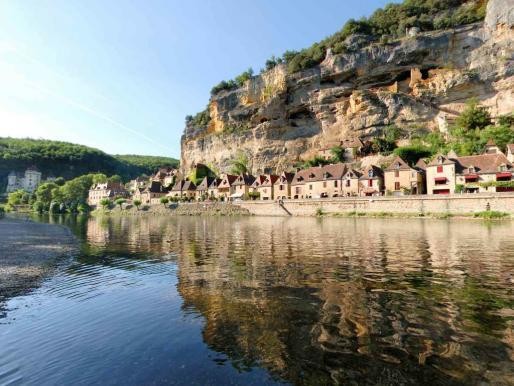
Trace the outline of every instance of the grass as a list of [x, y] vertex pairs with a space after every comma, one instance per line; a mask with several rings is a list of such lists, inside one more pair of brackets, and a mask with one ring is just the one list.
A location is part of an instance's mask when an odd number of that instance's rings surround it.
[[317, 217], [321, 217], [325, 215], [326, 214], [323, 209], [322, 207], [318, 207], [316, 210], [316, 215]]
[[498, 211], [484, 211], [480, 212], [474, 213], [473, 217], [475, 218], [488, 219], [486, 220], [496, 219], [500, 219], [509, 217], [511, 216], [507, 213]]

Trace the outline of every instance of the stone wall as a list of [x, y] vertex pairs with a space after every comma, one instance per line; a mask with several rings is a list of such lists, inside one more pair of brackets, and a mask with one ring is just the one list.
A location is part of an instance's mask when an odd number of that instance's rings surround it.
[[241, 207], [248, 210], [252, 215], [273, 216], [315, 216], [320, 208], [327, 214], [358, 212], [371, 214], [384, 212], [398, 214], [443, 214], [447, 213], [457, 215], [470, 214], [487, 210], [505, 212], [514, 215], [514, 193], [505, 193], [503, 194], [473, 194], [441, 196], [423, 196], [348, 198], [293, 200], [283, 200], [283, 206], [273, 201], [245, 201], [236, 203]]

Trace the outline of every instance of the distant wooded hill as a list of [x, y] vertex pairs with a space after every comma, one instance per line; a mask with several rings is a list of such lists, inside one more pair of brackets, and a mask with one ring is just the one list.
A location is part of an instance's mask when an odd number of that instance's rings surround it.
[[131, 155], [110, 155], [97, 149], [81, 145], [58, 141], [29, 139], [0, 138], [0, 191], [4, 189], [7, 175], [11, 171], [23, 172], [27, 167], [34, 165], [43, 173], [43, 179], [48, 176], [61, 177], [68, 179], [81, 175], [94, 172], [99, 172], [109, 175], [119, 174], [125, 181], [142, 174], [150, 174], [156, 171], [161, 166], [177, 167], [179, 163], [177, 159], [166, 157]]

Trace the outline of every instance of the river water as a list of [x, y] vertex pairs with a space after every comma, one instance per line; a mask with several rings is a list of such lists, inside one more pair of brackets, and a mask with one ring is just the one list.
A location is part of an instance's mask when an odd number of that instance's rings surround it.
[[302, 385], [353, 384], [413, 385], [514, 384], [514, 222], [487, 223], [471, 221], [414, 219], [260, 218], [172, 218], [150, 217], [97, 219], [80, 217], [49, 219], [69, 226], [82, 242], [82, 253], [70, 261], [61, 261], [57, 273], [26, 295], [7, 300], [0, 315], [0, 384], [45, 385], [150, 385], [154, 384], [245, 385], [289, 384]]

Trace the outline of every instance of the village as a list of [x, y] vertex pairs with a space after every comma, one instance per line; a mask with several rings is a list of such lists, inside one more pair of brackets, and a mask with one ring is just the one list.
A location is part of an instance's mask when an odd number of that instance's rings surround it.
[[439, 153], [431, 160], [420, 159], [415, 165], [411, 166], [400, 157], [396, 157], [387, 167], [372, 165], [357, 170], [351, 163], [334, 163], [316, 166], [278, 174], [266, 174], [252, 175], [248, 173], [211, 175], [210, 169], [201, 164], [194, 165], [197, 170], [207, 170], [205, 177], [196, 183], [192, 179], [183, 177], [179, 170], [171, 168], [162, 168], [150, 178], [140, 177], [129, 182], [126, 186], [118, 182], [97, 183], [89, 191], [88, 204], [93, 207], [98, 207], [103, 200], [113, 201], [117, 198], [122, 197], [142, 205], [159, 205], [169, 202], [229, 201], [252, 200], [273, 201], [309, 199], [388, 196], [465, 194], [514, 192], [514, 144], [507, 145], [505, 154], [493, 141], [489, 141], [485, 147], [484, 154], [460, 157], [453, 152], [445, 155]]

